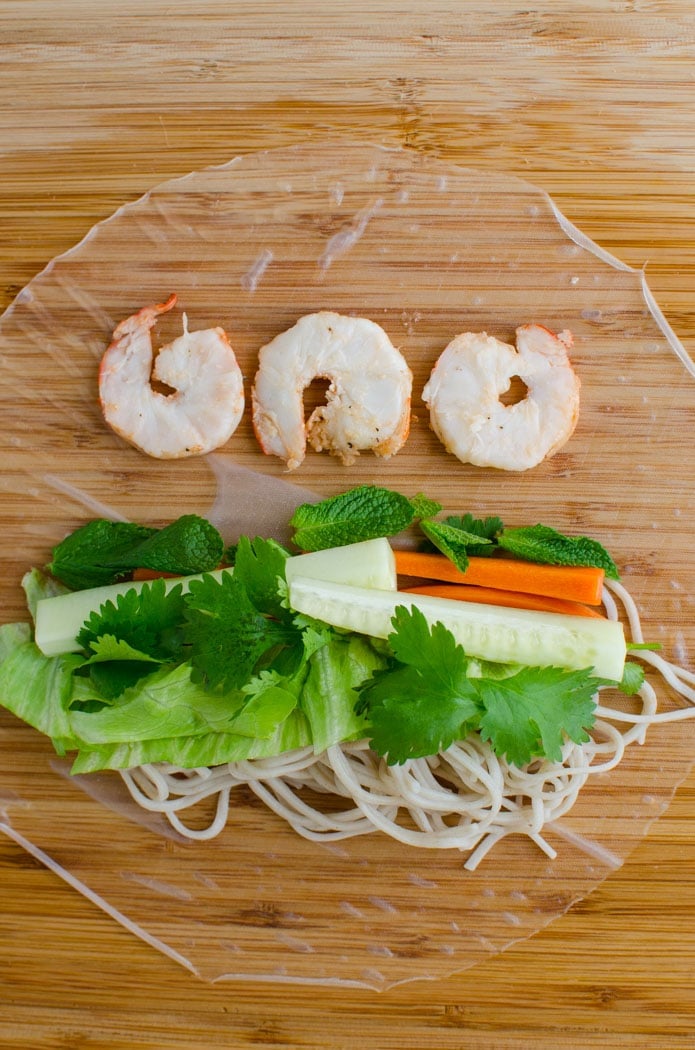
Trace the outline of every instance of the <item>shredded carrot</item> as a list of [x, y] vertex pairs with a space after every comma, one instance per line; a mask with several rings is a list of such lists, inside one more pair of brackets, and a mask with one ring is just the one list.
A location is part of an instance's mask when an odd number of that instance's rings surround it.
[[505, 557], [472, 557], [464, 574], [443, 554], [403, 550], [395, 550], [396, 568], [399, 575], [427, 580], [437, 580], [450, 583], [476, 585], [509, 591], [553, 597], [589, 605], [600, 605], [604, 576], [604, 569], [581, 566], [561, 566], [543, 565]]
[[595, 618], [605, 618], [597, 610], [581, 603], [557, 598], [487, 587], [449, 583], [434, 583], [402, 588], [402, 593], [420, 594], [434, 597], [514, 608], [534, 610]]

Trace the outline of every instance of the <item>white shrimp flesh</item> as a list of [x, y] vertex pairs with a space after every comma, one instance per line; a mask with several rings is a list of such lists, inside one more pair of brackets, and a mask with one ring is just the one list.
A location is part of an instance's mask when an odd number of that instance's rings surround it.
[[[244, 411], [243, 377], [224, 329], [218, 327], [189, 332], [184, 316], [184, 334], [153, 353], [151, 330], [160, 316], [175, 305], [177, 297], [172, 295], [165, 303], [146, 306], [120, 323], [113, 333], [113, 339], [102, 358], [99, 373], [99, 395], [104, 418], [116, 433], [146, 454], [156, 458], [180, 458], [206, 453], [224, 444], [236, 430]], [[156, 390], [153, 382], [165, 388]]]
[[[556, 335], [541, 325], [527, 324], [516, 329], [516, 348], [484, 333], [464, 333], [453, 339], [440, 356], [423, 391], [423, 399], [430, 409], [430, 425], [448, 451], [465, 463], [511, 471], [523, 471], [535, 466], [559, 450], [570, 438], [578, 420], [580, 382], [570, 363], [568, 352], [574, 342], [568, 330]], [[514, 376], [525, 386], [525, 396], [513, 403], [505, 403], [503, 398], [510, 390]]]
[[[254, 429], [263, 452], [282, 458], [290, 471], [296, 469], [305, 458], [307, 442], [316, 451], [328, 451], [347, 465], [353, 464], [361, 451], [370, 450], [380, 457], [390, 457], [402, 447], [409, 433], [412, 375], [406, 361], [379, 325], [365, 318], [347, 316], [328, 311], [322, 311], [303, 317], [292, 327], [261, 348], [252, 396]], [[305, 422], [303, 393], [315, 378], [329, 380], [325, 404], [315, 409]]]

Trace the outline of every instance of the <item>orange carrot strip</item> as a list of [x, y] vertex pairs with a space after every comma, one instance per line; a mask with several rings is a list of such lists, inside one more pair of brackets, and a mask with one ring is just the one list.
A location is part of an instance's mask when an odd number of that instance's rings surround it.
[[402, 592], [456, 600], [514, 608], [525, 609], [597, 618], [605, 618], [597, 610], [581, 603], [552, 597], [471, 585], [434, 583], [403, 588]]
[[170, 572], [154, 570], [146, 568], [136, 568], [132, 574], [132, 581], [149, 581], [161, 578], [178, 578], [180, 574], [170, 573]]
[[462, 584], [469, 584], [558, 598], [594, 605], [600, 605], [604, 576], [604, 569], [582, 566], [561, 566], [543, 565], [505, 557], [471, 557], [465, 573], [460, 572], [444, 554], [403, 550], [395, 550], [396, 568], [399, 575]]

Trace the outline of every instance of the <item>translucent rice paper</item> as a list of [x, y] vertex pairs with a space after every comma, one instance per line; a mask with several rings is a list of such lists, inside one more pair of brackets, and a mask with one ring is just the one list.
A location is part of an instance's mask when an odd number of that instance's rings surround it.
[[[282, 534], [295, 503], [369, 481], [441, 499], [449, 511], [498, 514], [511, 525], [544, 521], [569, 532], [593, 534], [612, 551], [641, 609], [647, 637], [662, 644], [665, 656], [688, 664], [693, 648], [693, 366], [652, 301], [642, 276], [602, 252], [563, 218], [543, 192], [511, 177], [441, 164], [412, 153], [337, 142], [255, 154], [166, 183], [118, 212], [32, 281], [0, 320], [0, 423], [5, 451], [2, 475], [2, 608], [4, 621], [26, 618], [19, 580], [28, 566], [45, 564], [50, 547], [76, 526], [101, 514], [160, 524], [183, 512], [209, 512], [230, 538], [242, 531]], [[386, 987], [466, 969], [545, 926], [617, 869], [663, 809], [688, 770], [694, 742], [691, 722], [654, 727], [618, 768], [587, 786], [572, 813], [546, 832], [559, 857], [552, 862], [526, 840], [503, 840], [472, 874], [456, 852], [409, 849], [378, 834], [333, 845], [307, 843], [242, 791], [223, 835], [210, 843], [188, 844], [130, 804], [115, 774], [73, 779], [48, 742], [5, 713], [0, 718], [1, 829], [138, 935], [208, 981], [226, 978]], [[312, 453], [294, 475], [259, 451], [247, 412], [234, 438], [211, 457], [166, 462], [148, 459], [120, 440], [104, 425], [97, 402], [97, 366], [114, 325], [146, 303], [163, 301], [175, 290], [180, 304], [155, 330], [160, 345], [179, 333], [184, 310], [190, 327], [224, 326], [244, 371], [248, 404], [258, 348], [305, 313], [325, 308], [369, 317], [383, 325], [414, 371], [413, 426], [404, 451], [387, 462], [365, 453], [349, 470], [324, 454]], [[517, 325], [531, 321], [574, 332], [573, 362], [583, 384], [579, 426], [564, 450], [532, 471], [512, 475], [463, 465], [445, 452], [429, 428], [421, 391], [439, 352], [461, 330], [486, 331], [509, 342]], [[664, 709], [676, 702], [659, 686]]]

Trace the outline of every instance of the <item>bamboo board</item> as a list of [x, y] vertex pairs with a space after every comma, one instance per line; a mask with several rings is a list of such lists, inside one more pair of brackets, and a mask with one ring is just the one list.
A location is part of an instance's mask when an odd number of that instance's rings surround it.
[[[147, 487], [133, 485], [133, 478], [142, 479], [142, 462], [135, 453], [119, 445], [113, 437], [97, 430], [100, 423], [93, 399], [93, 371], [90, 378], [87, 367], [92, 368], [112, 322], [142, 302], [135, 298], [135, 285], [144, 302], [150, 292], [157, 299], [163, 278], [183, 280], [176, 290], [181, 293], [183, 307], [203, 323], [216, 323], [222, 301], [230, 329], [239, 332], [237, 342], [246, 372], [252, 372], [254, 348], [261, 334], [274, 332], [301, 313], [325, 302], [323, 296], [328, 292], [333, 303], [347, 310], [357, 309], [379, 319], [405, 349], [416, 372], [416, 389], [419, 390], [445, 334], [459, 317], [463, 292], [470, 296], [465, 303], [467, 316], [476, 327], [484, 326], [508, 338], [518, 320], [519, 310], [527, 306], [526, 283], [531, 250], [551, 251], [553, 245], [542, 237], [530, 243], [520, 224], [512, 232], [507, 257], [491, 279], [494, 250], [490, 243], [481, 255], [467, 260], [464, 285], [455, 287], [451, 299], [441, 298], [459, 268], [451, 260], [453, 248], [446, 261], [439, 254], [442, 233], [451, 230], [449, 208], [459, 215], [461, 209], [445, 205], [456, 194], [449, 188], [435, 190], [441, 171], [429, 177], [424, 163], [413, 164], [414, 174], [409, 173], [421, 194], [418, 205], [425, 218], [420, 218], [424, 232], [419, 244], [419, 265], [424, 257], [430, 268], [417, 282], [417, 297], [413, 297], [413, 257], [407, 255], [405, 284], [394, 282], [394, 272], [400, 279], [402, 242], [392, 236], [407, 209], [404, 201], [399, 206], [394, 198], [403, 189], [403, 174], [398, 175], [398, 154], [389, 161], [390, 185], [381, 216], [373, 226], [371, 217], [366, 231], [336, 268], [328, 267], [319, 286], [315, 280], [309, 295], [307, 283], [297, 280], [296, 265], [304, 275], [308, 262], [318, 258], [332, 236], [354, 228], [354, 217], [375, 203], [374, 193], [366, 193], [359, 206], [347, 207], [348, 196], [342, 211], [337, 203], [337, 193], [328, 202], [323, 191], [320, 201], [314, 198], [299, 218], [304, 237], [311, 233], [311, 251], [292, 259], [290, 249], [296, 247], [296, 224], [284, 243], [273, 228], [274, 259], [287, 261], [270, 266], [252, 293], [242, 300], [238, 293], [239, 279], [249, 273], [257, 254], [236, 257], [210, 295], [210, 285], [201, 293], [176, 261], [170, 258], [163, 274], [155, 257], [155, 243], [147, 231], [139, 230], [137, 261], [133, 263], [133, 237], [124, 237], [119, 256], [128, 266], [130, 286], [110, 281], [96, 287], [90, 285], [92, 299], [85, 303], [63, 300], [51, 303], [51, 311], [66, 311], [73, 343], [56, 345], [55, 328], [49, 329], [51, 348], [49, 359], [54, 367], [53, 394], [56, 405], [68, 404], [70, 410], [56, 418], [45, 415], [45, 397], [40, 392], [46, 348], [35, 341], [22, 363], [21, 378], [34, 381], [22, 394], [17, 373], [13, 373], [12, 396], [4, 407], [8, 431], [24, 440], [14, 444], [8, 461], [8, 475], [17, 470], [15, 478], [5, 476], [6, 491], [2, 506], [7, 509], [6, 531], [10, 544], [3, 544], [4, 570], [15, 581], [27, 554], [40, 553], [60, 525], [56, 522], [56, 507], [61, 513], [68, 507], [73, 522], [87, 513], [80, 499], [66, 498], [66, 491], [42, 487], [30, 516], [30, 541], [27, 542], [26, 480], [37, 468], [37, 457], [51, 456], [51, 472], [99, 501], [133, 510], [140, 518], [151, 516], [153, 495], [156, 498], [157, 516], [168, 517], [180, 505], [179, 488], [186, 489], [191, 508], [207, 507], [217, 491], [214, 477], [191, 462], [184, 464], [174, 493], [168, 474], [156, 464], [148, 464]], [[476, 470], [461, 468], [444, 456], [428, 428], [422, 405], [415, 410], [418, 416], [405, 451], [385, 465], [364, 456], [352, 470], [347, 483], [380, 480], [413, 491], [428, 487], [451, 507], [457, 506], [462, 488], [476, 506], [488, 507], [493, 503], [509, 514], [555, 506], [559, 525], [581, 522], [582, 528], [598, 531], [615, 551], [629, 542], [631, 573], [637, 582], [640, 598], [650, 608], [656, 594], [664, 596], [664, 571], [676, 556], [684, 565], [685, 576], [673, 577], [686, 593], [692, 593], [691, 566], [688, 564], [688, 509], [692, 504], [692, 476], [684, 468], [690, 447], [688, 425], [692, 420], [692, 407], [682, 396], [686, 373], [667, 349], [661, 333], [653, 334], [652, 321], [644, 313], [634, 276], [599, 266], [595, 256], [565, 255], [549, 268], [566, 283], [535, 282], [538, 307], [543, 310], [545, 323], [557, 327], [569, 325], [577, 336], [577, 368], [585, 385], [581, 426], [561, 457], [550, 461], [533, 478], [521, 478], [516, 489], [500, 486], [498, 480], [481, 478]], [[431, 1007], [431, 985], [410, 985], [389, 993], [391, 1005], [380, 1009], [370, 1031], [386, 1038], [385, 1018], [405, 1003], [418, 1004], [411, 1007], [408, 1022], [398, 1022], [398, 1041], [420, 1040], [411, 1044], [419, 1046], [436, 1023], [438, 1045], [449, 1045], [446, 1041], [460, 1039], [462, 1030], [474, 1027], [480, 1032], [487, 1024], [483, 1010], [464, 1005], [465, 977], [445, 979], [437, 1004], [457, 1000], [444, 1011], [443, 1006]], [[312, 997], [293, 988], [289, 993], [272, 986], [251, 984], [247, 995], [243, 981], [234, 985], [239, 1012], [234, 1036], [240, 1045], [259, 1038], [267, 1043], [291, 1033], [297, 1044], [300, 1040], [321, 1040], [315, 1035], [316, 1009], [311, 1007]], [[153, 960], [135, 940], [99, 926], [101, 943], [115, 943], [123, 954], [123, 963], [114, 960], [112, 975], [127, 969], [126, 959], [136, 962], [148, 975], [148, 986], [167, 1002], [169, 993], [163, 991], [163, 979], [181, 991], [191, 978], [163, 959]], [[612, 899], [609, 880], [608, 897], [597, 898], [613, 902], [614, 921], [623, 931], [623, 954], [627, 957], [631, 947], [658, 952], [658, 943], [649, 927], [639, 920], [640, 909], [645, 907], [628, 874]], [[56, 890], [59, 908], [49, 920], [49, 930], [68, 929], [69, 950], [78, 954], [73, 958], [79, 967], [96, 948], [85, 931], [91, 930], [92, 912]], [[599, 951], [598, 970], [604, 981], [591, 993], [590, 982], [578, 994], [579, 1002], [569, 1005], [573, 1024], [578, 1028], [589, 1018], [597, 1024], [596, 1003], [620, 1000], [621, 991], [611, 992], [611, 974], [614, 973], [615, 956], [606, 948]], [[524, 983], [518, 976], [512, 980], [514, 1006], [502, 1007], [508, 1010], [507, 1039], [513, 1039], [514, 1024], [533, 1025], [552, 1046], [552, 1028], [567, 1019], [549, 1005], [542, 1007], [543, 1022], [532, 1018], [523, 1005], [534, 980], [533, 976]], [[627, 509], [629, 514], [629, 527], [624, 519], [616, 520], [614, 495], [633, 463], [626, 464], [623, 450], [612, 441], [617, 421], [621, 433], [629, 433], [629, 450], [648, 446], [644, 456], [640, 456], [638, 479], [631, 473]], [[577, 938], [570, 949], [569, 941], [554, 932], [569, 920], [561, 920], [559, 927], [551, 927], [540, 943], [551, 949], [562, 979], [571, 979], [573, 953], [587, 932], [580, 919], [592, 905], [583, 905], [577, 915]], [[534, 954], [535, 940], [522, 948], [513, 949], [494, 963], [484, 963], [473, 972], [504, 974], [507, 983], [513, 970], [505, 969], [507, 958], [511, 967], [531, 958], [536, 981], [541, 982], [552, 969], [542, 957], [542, 947]], [[332, 1008], [338, 1012], [331, 1026], [331, 1045], [353, 1045], [348, 1030], [351, 1007], [370, 1001], [369, 992], [330, 992]], [[334, 462], [313, 456], [295, 480], [317, 491], [330, 492], [344, 486], [345, 474], [337, 475]], [[247, 418], [235, 444], [225, 451], [225, 456], [268, 475], [282, 477], [281, 467], [262, 459], [253, 443]], [[683, 619], [682, 597], [675, 586], [667, 590], [667, 603], [660, 606], [653, 622], [665, 628], [665, 637], [673, 639]], [[23, 1037], [27, 1045], [35, 1045], [41, 1021], [30, 1020], [21, 1007], [9, 1009], [13, 1027], [8, 1045], [17, 1045]], [[646, 367], [640, 367], [637, 387], [631, 385], [630, 355], [634, 347], [625, 352], [625, 315], [629, 317], [628, 332], [639, 342], [649, 328], [643, 342], [652, 344]], [[199, 997], [187, 1013], [171, 1000], [179, 1032], [194, 1018], [195, 1013], [229, 1001], [228, 996], [200, 989]], [[580, 302], [583, 279], [593, 277], [593, 266], [609, 285], [607, 305], [596, 314], [594, 302]], [[631, 995], [641, 995], [647, 1024], [657, 1028], [663, 1005], [644, 992], [645, 970], [632, 971]], [[391, 253], [398, 265], [389, 265], [389, 260], [379, 268], [379, 279], [373, 280], [374, 270], [364, 269], [364, 258], [358, 254], [375, 244], [394, 245]], [[21, 961], [12, 978], [14, 992], [20, 1002], [29, 1002], [32, 996], [32, 974]], [[14, 943], [27, 921], [31, 930], [32, 896], [15, 898], [22, 920], [10, 922], [10, 939]], [[160, 1011], [148, 1022], [140, 1020], [140, 1030], [164, 1037], [171, 1027], [169, 1011]], [[356, 267], [354, 272], [370, 274], [368, 280], [350, 281], [353, 292], [338, 294], [339, 273], [344, 262]], [[307, 957], [311, 954], [285, 944], [295, 976], [306, 976]], [[350, 150], [339, 144], [335, 158], [327, 162], [343, 175], [351, 172]], [[263, 1001], [269, 1016], [276, 1019], [268, 1027], [253, 1026], [253, 1002]], [[282, 198], [285, 213], [293, 197], [306, 203], [307, 168], [299, 179], [299, 190]], [[394, 954], [406, 959], [406, 967], [411, 967], [418, 954], [411, 943], [398, 942]], [[677, 496], [671, 505], [682, 513], [661, 520], [664, 487]], [[129, 195], [124, 171], [112, 182], [115, 205]], [[629, 1020], [626, 1012], [613, 1022], [616, 1030], [624, 1030], [628, 1039], [631, 1024], [635, 1032], [641, 1032], [640, 1021]], [[200, 254], [195, 261], [204, 274], [219, 267], [219, 259]], [[276, 145], [273, 133], [259, 143], [252, 130], [244, 137], [244, 151], [255, 145]], [[190, 133], [191, 124], [172, 111], [165, 114], [179, 132]], [[659, 417], [662, 426], [645, 430], [645, 397], [651, 411]], [[205, 160], [222, 161], [229, 156], [228, 144], [223, 149], [220, 140]], [[19, 860], [28, 892], [40, 878], [31, 868], [27, 874], [24, 859]], [[665, 762], [680, 761], [676, 740], [666, 745]], [[70, 102], [70, 65], [66, 57], [66, 107], [81, 98], [78, 91]], [[507, 999], [500, 986], [481, 1002], [500, 1004]], [[487, 212], [490, 228], [499, 242], [499, 213]], [[43, 1017], [48, 1018], [51, 1011], [65, 1024], [64, 1004], [48, 1006]], [[79, 842], [56, 843], [68, 856], [79, 852]], [[377, 853], [378, 860], [385, 863], [386, 878], [392, 878], [395, 861]], [[376, 911], [367, 917], [374, 924], [388, 922], [388, 912]], [[404, 97], [400, 112], [415, 114], [414, 100]], [[80, 990], [79, 1001], [95, 1001], [101, 993]], [[681, 303], [679, 281], [675, 277], [671, 286], [674, 303]], [[110, 90], [106, 73], [96, 73], [100, 90]], [[369, 1027], [362, 1021], [356, 1044], [369, 1038]], [[481, 190], [491, 193], [497, 177], [488, 175]], [[18, 608], [19, 595], [14, 589], [6, 607], [11, 610]], [[677, 846], [670, 842], [659, 856], [668, 861]], [[647, 761], [646, 769], [658, 781], [658, 762]], [[418, 936], [417, 922], [401, 935], [406, 940]], [[190, 160], [190, 147], [177, 153], [177, 164]], [[85, 330], [80, 327], [90, 308], [96, 315]], [[554, 234], [566, 252], [575, 250], [565, 237], [560, 241], [556, 228]], [[288, 1025], [280, 1021], [281, 1011], [289, 1009], [293, 1020]], [[376, 940], [369, 943], [394, 951], [393, 942]], [[561, 909], [571, 901], [572, 891], [550, 910]], [[59, 224], [51, 225], [52, 244], [60, 239]], [[29, 756], [29, 762], [39, 758], [27, 742], [23, 753]], [[36, 954], [30, 954], [28, 965], [40, 973]], [[102, 1045], [115, 1045], [119, 1037], [113, 1032], [100, 1038], [112, 1040]], [[127, 91], [112, 104], [128, 107]], [[644, 567], [656, 560], [657, 570], [650, 578]], [[43, 407], [39, 418], [31, 413], [32, 401]], [[21, 879], [8, 872], [10, 886], [21, 886]], [[304, 126], [313, 148], [314, 133], [309, 121]], [[557, 186], [562, 186], [560, 164], [553, 173]], [[596, 471], [594, 450], [601, 449], [601, 466]], [[541, 207], [536, 195], [530, 194], [528, 206]], [[159, 933], [167, 923], [165, 900]], [[42, 794], [44, 782], [35, 784], [36, 798]], [[233, 233], [239, 234], [234, 214], [230, 221]], [[616, 338], [621, 340], [618, 357], [613, 354]], [[399, 904], [404, 886], [395, 883]], [[674, 140], [678, 133], [679, 120], [672, 122]], [[431, 80], [422, 90], [427, 96], [433, 89]], [[13, 758], [11, 772], [22, 775]], [[450, 113], [456, 113], [456, 102], [449, 101]], [[627, 976], [615, 983], [626, 989]], [[526, 192], [519, 189], [522, 211]], [[627, 912], [628, 918], [621, 927], [619, 917]], [[411, 132], [417, 127], [415, 115], [410, 122]], [[485, 160], [484, 148], [478, 147], [478, 156]], [[251, 170], [256, 162], [252, 157], [246, 167]], [[323, 903], [328, 899], [327, 891], [321, 890]], [[639, 818], [649, 823], [648, 811]], [[60, 816], [60, 803], [56, 801], [56, 816]], [[194, 163], [177, 168], [182, 173]], [[614, 185], [625, 187], [625, 177]], [[374, 956], [382, 966], [385, 956]], [[556, 496], [561, 485], [565, 498]], [[14, 271], [22, 283], [21, 268]], [[316, 154], [313, 154], [313, 172], [316, 171]], [[166, 162], [158, 171], [167, 174]], [[407, 145], [418, 144], [413, 135]], [[124, 8], [123, 21], [125, 27], [128, 15]], [[281, 844], [280, 855], [285, 856], [285, 845]], [[591, 500], [586, 500], [586, 491], [592, 492]], [[619, 896], [622, 891], [626, 899], [621, 904]], [[281, 110], [271, 108], [267, 111], [280, 114]], [[83, 181], [81, 192], [89, 194]], [[378, 133], [379, 119], [372, 126]], [[581, 278], [575, 284], [570, 283], [573, 277]], [[90, 864], [97, 872], [100, 863]], [[350, 97], [358, 98], [356, 87]], [[74, 171], [70, 177], [79, 185]], [[665, 427], [666, 418], [675, 423]], [[427, 192], [422, 191], [422, 183], [427, 183]], [[601, 150], [595, 154], [601, 164]], [[150, 266], [144, 257], [150, 252]], [[433, 100], [426, 101], [424, 113]], [[403, 140], [394, 135], [394, 144]], [[508, 895], [515, 887], [507, 885]], [[21, 321], [21, 310], [14, 318]], [[73, 260], [79, 270], [80, 259]], [[640, 366], [644, 365], [645, 357], [640, 357]], [[59, 909], [68, 909], [61, 917]], [[605, 986], [605, 1000], [600, 989]], [[275, 965], [286, 965], [285, 959]], [[504, 270], [503, 283], [499, 275]]]

